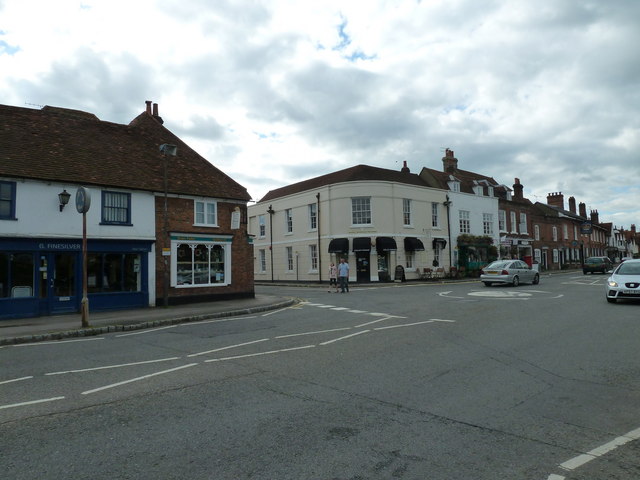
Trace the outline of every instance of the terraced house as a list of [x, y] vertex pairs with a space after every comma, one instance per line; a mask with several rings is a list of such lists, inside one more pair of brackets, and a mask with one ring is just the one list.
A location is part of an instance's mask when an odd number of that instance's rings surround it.
[[87, 286], [90, 311], [129, 308], [253, 296], [252, 248], [246, 229], [246, 206], [250, 197], [244, 188], [197, 153], [164, 126], [156, 105], [147, 100], [145, 110], [127, 125], [102, 121], [91, 113], [49, 106], [39, 109], [0, 106], [0, 274], [0, 318], [26, 317], [79, 311], [83, 287], [82, 217], [75, 205], [80, 187], [85, 187], [91, 200], [86, 216], [87, 259]]

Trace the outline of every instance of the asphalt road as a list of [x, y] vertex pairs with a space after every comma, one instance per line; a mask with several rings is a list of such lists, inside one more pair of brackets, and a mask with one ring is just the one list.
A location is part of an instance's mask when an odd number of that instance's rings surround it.
[[295, 307], [262, 314], [66, 341], [0, 347], [0, 464], [5, 479], [369, 479], [490, 480], [503, 479], [562, 480], [640, 479], [640, 367], [637, 354], [640, 335], [640, 303], [607, 304], [603, 291], [605, 276], [569, 274], [543, 277], [539, 286], [485, 287], [478, 282], [455, 284], [382, 284], [353, 288], [349, 294], [327, 293], [325, 288], [258, 287], [258, 291], [295, 296], [303, 301]]

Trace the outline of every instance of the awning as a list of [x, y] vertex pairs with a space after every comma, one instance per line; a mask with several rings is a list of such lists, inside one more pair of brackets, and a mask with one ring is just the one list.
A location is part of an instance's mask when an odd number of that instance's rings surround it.
[[445, 239], [441, 238], [434, 238], [432, 242], [432, 245], [434, 250], [438, 248], [444, 249], [446, 247], [447, 243], [447, 242]]
[[348, 238], [336, 238], [331, 240], [329, 245], [328, 252], [331, 253], [348, 253], [349, 249], [349, 243]]
[[370, 237], [358, 237], [353, 239], [353, 252], [369, 252], [371, 249], [371, 241]]
[[376, 237], [376, 249], [378, 253], [382, 253], [390, 251], [394, 251], [397, 250], [396, 240], [391, 237]]
[[404, 247], [405, 251], [424, 251], [425, 249], [422, 241], [419, 239], [415, 237], [406, 237], [404, 240]]

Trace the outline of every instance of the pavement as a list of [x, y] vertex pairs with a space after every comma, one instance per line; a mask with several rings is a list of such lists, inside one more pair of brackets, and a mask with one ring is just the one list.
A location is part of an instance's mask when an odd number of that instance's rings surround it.
[[153, 328], [187, 322], [251, 314], [284, 308], [294, 304], [299, 300], [289, 297], [256, 294], [254, 298], [237, 299], [166, 307], [153, 307], [124, 310], [89, 312], [88, 319], [89, 327], [83, 329], [81, 313], [4, 320], [0, 320], [0, 345], [12, 345], [98, 335], [114, 332]]

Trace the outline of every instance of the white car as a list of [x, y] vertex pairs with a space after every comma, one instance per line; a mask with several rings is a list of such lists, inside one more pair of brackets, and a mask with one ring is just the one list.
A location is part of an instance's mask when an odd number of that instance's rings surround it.
[[510, 284], [517, 287], [520, 283], [525, 283], [538, 284], [540, 278], [538, 272], [534, 270], [527, 264], [520, 260], [498, 260], [483, 268], [481, 274], [480, 279], [486, 286], [490, 286], [495, 283]]
[[605, 287], [606, 298], [609, 303], [614, 303], [619, 299], [633, 299], [640, 300], [640, 259], [629, 259], [620, 264], [613, 272], [606, 282]]

